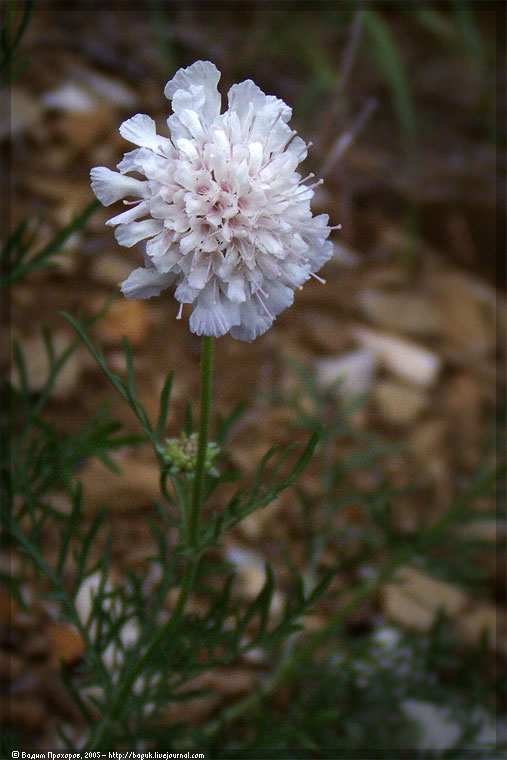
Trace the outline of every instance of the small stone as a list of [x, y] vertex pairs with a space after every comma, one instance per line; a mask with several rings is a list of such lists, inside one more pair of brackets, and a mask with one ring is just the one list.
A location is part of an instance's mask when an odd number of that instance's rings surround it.
[[491, 519], [479, 519], [468, 522], [463, 525], [458, 527], [456, 531], [459, 536], [468, 539], [483, 541], [494, 543], [500, 538], [507, 539], [507, 522], [497, 520], [492, 517]]
[[435, 616], [433, 610], [429, 609], [406, 595], [395, 585], [391, 585], [384, 586], [383, 595], [383, 607], [384, 613], [388, 619], [403, 626], [423, 632], [428, 631], [434, 623]]
[[356, 327], [353, 331], [354, 336], [363, 347], [371, 351], [383, 364], [390, 371], [402, 378], [423, 386], [429, 386], [433, 385], [439, 374], [441, 367], [441, 360], [436, 354], [429, 350], [404, 339], [362, 327]]
[[[24, 358], [30, 391], [35, 393], [41, 391], [45, 385], [48, 376], [49, 368], [48, 354], [42, 335], [24, 337], [17, 335], [18, 340], [22, 354]], [[83, 350], [78, 346], [73, 352], [59, 372], [51, 392], [53, 397], [58, 398], [66, 397], [74, 390], [84, 366]], [[51, 335], [56, 356], [60, 355], [69, 347], [73, 340], [67, 331], [53, 331]], [[19, 388], [20, 384], [18, 373], [13, 361], [11, 372], [11, 381], [14, 387]]]
[[458, 722], [452, 718], [449, 711], [439, 705], [414, 699], [406, 699], [401, 704], [401, 709], [408, 719], [418, 725], [420, 733], [417, 743], [417, 750], [434, 752], [436, 750], [440, 752], [455, 746], [461, 736], [461, 728]]
[[47, 501], [51, 508], [62, 515], [69, 515], [72, 510], [72, 500], [66, 492], [62, 490], [63, 491], [57, 491], [50, 493], [47, 497]]
[[464, 608], [467, 602], [467, 595], [454, 585], [438, 580], [422, 572], [411, 567], [406, 567], [399, 570], [394, 578], [399, 581], [404, 593], [432, 608], [437, 612], [443, 609], [448, 615], [454, 615]]
[[[53, 213], [59, 226], [67, 225], [89, 204], [93, 197], [88, 186], [84, 183], [72, 182], [53, 174], [41, 174], [33, 171], [23, 176], [23, 185], [31, 192], [51, 202], [60, 204], [59, 208]], [[44, 226], [38, 229], [39, 246], [50, 242], [56, 231], [53, 226]], [[71, 248], [68, 238], [64, 245]]]
[[10, 91], [10, 114], [8, 109], [3, 113], [0, 122], [0, 140], [16, 135], [28, 127], [33, 126], [39, 119], [42, 113], [41, 105], [38, 100], [34, 98], [25, 91], [17, 87], [12, 87]]
[[505, 610], [497, 610], [494, 604], [483, 603], [476, 606], [475, 609], [464, 612], [456, 619], [454, 625], [459, 636], [467, 643], [473, 645], [478, 645], [485, 634], [487, 635], [489, 644], [491, 649], [500, 651], [504, 654], [507, 654], [507, 643], [505, 625], [506, 614]]
[[[84, 626], [88, 623], [93, 604], [93, 600], [97, 593], [101, 583], [101, 574], [97, 571], [85, 578], [81, 584], [75, 598], [75, 605], [79, 618]], [[106, 592], [110, 590], [110, 585], [106, 580], [105, 589]]]
[[115, 108], [119, 107], [128, 109], [135, 108], [138, 102], [138, 98], [135, 92], [119, 80], [91, 70], [92, 69], [83, 69], [81, 75], [85, 80], [90, 88], [99, 98]]
[[458, 272], [448, 272], [436, 279], [432, 286], [443, 314], [443, 331], [451, 348], [455, 348], [458, 358], [465, 356], [471, 358], [484, 358], [493, 352], [495, 344], [495, 334], [496, 330], [494, 317], [490, 314], [488, 319], [488, 310], [485, 306], [481, 292], [468, 275]]
[[91, 96], [90, 92], [81, 86], [73, 82], [65, 82], [55, 90], [45, 93], [42, 97], [42, 101], [43, 105], [49, 108], [75, 113], [89, 113], [93, 111], [97, 108], [97, 102], [95, 98]]
[[198, 676], [192, 680], [192, 689], [203, 689], [210, 690], [229, 697], [241, 694], [249, 693], [255, 685], [257, 678], [255, 671], [251, 669], [235, 667], [233, 668], [221, 668], [210, 671]]
[[451, 414], [462, 420], [466, 428], [477, 428], [483, 399], [483, 394], [484, 390], [483, 386], [472, 373], [461, 373], [450, 378], [445, 389], [446, 402], [446, 407]]
[[423, 391], [416, 387], [411, 387], [393, 380], [385, 380], [378, 382], [374, 390], [374, 399], [381, 414], [385, 420], [394, 425], [402, 425], [411, 423], [416, 419], [426, 406], [428, 402], [427, 396]]
[[181, 723], [196, 725], [200, 725], [207, 721], [216, 710], [218, 706], [219, 698], [218, 694], [207, 693], [201, 696], [196, 696], [191, 699], [181, 700], [177, 701], [173, 700], [166, 712], [161, 714], [164, 721], [172, 724]]
[[69, 146], [75, 150], [80, 151], [92, 145], [105, 131], [110, 129], [113, 121], [112, 116], [112, 109], [103, 103], [100, 106], [91, 112], [66, 112], [59, 116], [58, 126], [58, 130], [62, 138], [66, 140]]
[[323, 358], [316, 361], [317, 380], [324, 388], [336, 384], [337, 395], [348, 399], [365, 393], [370, 390], [376, 365], [376, 359], [371, 351], [359, 349], [334, 358]]
[[[244, 653], [242, 659], [246, 663], [256, 666], [266, 665], [268, 661], [268, 655], [266, 651], [260, 647], [253, 647]], [[245, 645], [251, 643], [247, 636], [243, 638], [242, 645]]]
[[149, 462], [140, 460], [137, 454], [130, 452], [114, 458], [122, 470], [121, 474], [114, 473], [98, 460], [89, 460], [78, 475], [83, 487], [84, 503], [90, 511], [96, 510], [103, 504], [107, 505], [109, 509], [115, 512], [124, 512], [135, 511], [160, 498], [159, 469], [155, 462]]
[[84, 649], [84, 643], [79, 633], [75, 627], [67, 624], [54, 623], [50, 625], [48, 629], [49, 635], [49, 649], [50, 657], [56, 661], [62, 661], [68, 664], [76, 662], [82, 656]]
[[451, 432], [453, 451], [454, 455], [470, 467], [476, 467], [482, 455], [484, 436], [484, 395], [486, 383], [480, 382], [471, 372], [457, 375], [448, 379], [442, 395], [447, 413], [456, 423]]
[[249, 598], [253, 598], [261, 591], [266, 579], [264, 564], [261, 557], [255, 553], [237, 546], [229, 546], [226, 550], [226, 561], [234, 564], [238, 570], [237, 589], [240, 594]]
[[328, 620], [321, 615], [315, 613], [311, 613], [307, 615], [304, 615], [301, 619], [301, 623], [307, 631], [313, 632], [314, 631], [323, 630]]
[[366, 288], [359, 293], [359, 302], [365, 316], [382, 328], [399, 331], [416, 335], [434, 335], [440, 333], [442, 326], [442, 319], [439, 307], [427, 297], [417, 294], [406, 292], [388, 292]]
[[138, 299], [128, 299], [122, 298], [111, 305], [111, 306], [96, 326], [96, 331], [102, 343], [112, 345], [121, 342], [123, 336], [127, 337], [133, 347], [143, 344], [147, 336], [151, 323], [149, 318], [148, 309], [144, 302]]
[[114, 254], [105, 254], [93, 257], [93, 262], [91, 266], [91, 274], [96, 280], [107, 285], [116, 286], [128, 278], [132, 271], [132, 265], [125, 257], [121, 257]]
[[411, 567], [406, 567], [399, 570], [394, 577], [392, 583], [386, 584], [383, 594], [385, 615], [392, 620], [402, 625], [422, 631], [430, 630], [439, 612], [443, 610], [448, 615], [454, 617], [466, 606], [467, 597], [460, 589], [450, 584], [435, 579]]
[[342, 324], [339, 315], [331, 316], [321, 312], [316, 314], [314, 310], [302, 310], [301, 320], [297, 326], [300, 328], [301, 340], [313, 349], [330, 354], [339, 354], [346, 349], [348, 341], [348, 337], [346, 333], [342, 328]]
[[[226, 548], [225, 557], [226, 561], [235, 564], [237, 572], [236, 589], [239, 594], [247, 599], [253, 599], [261, 592], [266, 580], [266, 575], [264, 563], [262, 557], [256, 553], [237, 546], [230, 546]], [[280, 591], [275, 591], [272, 598], [270, 611], [270, 615], [276, 616], [283, 610], [283, 599]]]
[[260, 539], [263, 534], [271, 523], [278, 517], [284, 505], [282, 498], [277, 498], [267, 506], [261, 509], [256, 510], [241, 521], [238, 526], [238, 530], [248, 539], [254, 541]]
[[434, 457], [441, 458], [441, 448], [444, 443], [447, 432], [447, 423], [439, 419], [432, 419], [427, 421], [423, 421], [414, 428], [411, 432], [408, 442], [410, 450], [420, 462], [424, 462]]

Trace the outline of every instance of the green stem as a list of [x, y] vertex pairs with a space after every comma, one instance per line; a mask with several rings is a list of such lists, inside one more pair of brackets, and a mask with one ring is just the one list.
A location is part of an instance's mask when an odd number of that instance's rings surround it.
[[199, 521], [201, 512], [206, 458], [209, 434], [211, 399], [212, 369], [213, 355], [213, 337], [202, 337], [201, 367], [200, 421], [198, 448], [196, 466], [194, 477], [190, 510], [189, 525], [189, 546], [195, 548], [198, 542]]
[[198, 546], [200, 516], [202, 504], [206, 457], [210, 425], [213, 337], [203, 337], [202, 342], [201, 367], [201, 396], [199, 442], [188, 524], [188, 548], [192, 550], [187, 559], [177, 602], [169, 619], [156, 633], [140, 657], [126, 672], [126, 676], [118, 691], [116, 699], [113, 699], [109, 709], [102, 717], [85, 748], [87, 750], [96, 750], [103, 741], [108, 729], [121, 719], [126, 701], [137, 678], [142, 672], [162, 642], [172, 636], [182, 621], [187, 600], [192, 590], [201, 554], [196, 550]]

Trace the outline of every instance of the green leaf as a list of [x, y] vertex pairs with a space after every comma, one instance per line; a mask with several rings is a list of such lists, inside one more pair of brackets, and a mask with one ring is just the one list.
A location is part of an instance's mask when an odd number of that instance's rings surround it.
[[216, 441], [222, 447], [231, 429], [244, 412], [247, 406], [247, 402], [241, 401], [225, 419], [219, 420]]
[[126, 361], [127, 373], [127, 387], [131, 397], [134, 399], [135, 397], [135, 377], [133, 363], [132, 348], [130, 343], [127, 337], [123, 335], [122, 342]]
[[71, 539], [76, 533], [79, 519], [81, 515], [82, 505], [82, 489], [81, 484], [78, 484], [73, 498], [71, 512], [61, 533], [60, 546], [56, 567], [56, 574], [60, 576], [65, 565], [67, 558]]
[[167, 420], [169, 405], [174, 373], [171, 371], [168, 375], [164, 383], [160, 396], [159, 414], [155, 430], [156, 439], [160, 439], [165, 427]]
[[[73, 220], [65, 227], [46, 245], [41, 250], [26, 261], [19, 255], [13, 260], [14, 268], [0, 280], [0, 290], [30, 273], [51, 265], [51, 258], [62, 253], [61, 248], [68, 238], [85, 225], [93, 213], [98, 209], [100, 205], [98, 201], [93, 201]], [[25, 246], [23, 253], [28, 252]]]
[[87, 563], [93, 544], [95, 538], [100, 528], [104, 524], [106, 513], [105, 507], [101, 507], [92, 520], [88, 530], [83, 537], [79, 551], [76, 557], [76, 564], [74, 585], [72, 593], [72, 596], [75, 597], [86, 576], [90, 575], [94, 572], [95, 568], [91, 569], [87, 569]]
[[[2, 55], [0, 62], [0, 71], [3, 80], [8, 73], [27, 28], [34, 8], [35, 0], [25, 0], [22, 17], [17, 31], [12, 35], [12, 24], [13, 13], [16, 3], [12, 0], [10, 4], [1, 29], [0, 40], [0, 48]], [[8, 38], [13, 35], [12, 41]]]
[[259, 631], [256, 637], [258, 639], [264, 636], [269, 620], [269, 614], [274, 591], [274, 577], [271, 567], [266, 562], [265, 566], [266, 580], [261, 590], [247, 608], [244, 614], [239, 621], [235, 633], [236, 641], [238, 646], [240, 645], [246, 628], [255, 616], [259, 613]]
[[95, 346], [90, 339], [83, 324], [66, 312], [61, 312], [62, 316], [70, 322], [81, 338], [96, 361], [102, 371], [122, 398], [126, 401], [140, 422], [147, 439], [151, 442], [158, 456], [159, 453], [158, 441], [147, 415], [145, 407], [135, 395], [135, 379], [131, 347], [129, 341], [124, 337], [124, 348], [127, 366], [127, 383], [120, 377], [111, 371], [107, 365], [105, 358], [101, 349]]
[[186, 405], [185, 409], [185, 413], [184, 432], [186, 436], [190, 436], [193, 431], [193, 421], [192, 404], [189, 400]]
[[379, 67], [383, 72], [391, 91], [395, 108], [404, 139], [406, 151], [409, 156], [413, 155], [415, 150], [416, 128], [415, 116], [411, 93], [406, 74], [404, 64], [400, 55], [399, 48], [388, 25], [383, 19], [381, 14], [370, 7], [365, 13], [364, 18], [365, 27], [372, 41]]

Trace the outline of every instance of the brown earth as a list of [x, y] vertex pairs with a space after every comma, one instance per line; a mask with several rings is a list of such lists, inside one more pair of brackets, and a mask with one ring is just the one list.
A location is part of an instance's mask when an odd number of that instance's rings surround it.
[[[396, 519], [409, 531], [422, 514], [438, 515], [480, 462], [494, 423], [496, 388], [503, 380], [507, 306], [495, 280], [497, 192], [504, 190], [487, 124], [492, 95], [491, 68], [481, 71], [464, 51], [450, 50], [416, 28], [406, 14], [393, 15], [392, 22], [414, 98], [418, 132], [414, 158], [408, 158], [386, 84], [367, 51], [361, 48], [344, 94], [337, 85], [325, 101], [309, 87], [301, 60], [292, 67], [286, 50], [259, 46], [278, 28], [275, 16], [222, 12], [214, 20], [177, 10], [169, 18], [170, 42], [176, 64], [164, 60], [147, 13], [116, 10], [97, 13], [42, 11], [35, 14], [24, 45], [28, 68], [12, 85], [12, 139], [1, 133], [15, 167], [12, 179], [12, 224], [28, 215], [39, 220], [41, 246], [92, 199], [88, 177], [90, 166], [114, 166], [128, 147], [116, 131], [122, 120], [135, 113], [150, 113], [161, 125], [169, 109], [161, 90], [177, 66], [210, 57], [223, 72], [223, 93], [232, 82], [251, 75], [260, 86], [292, 103], [301, 136], [314, 142], [307, 167], [327, 180], [313, 207], [344, 227], [333, 235], [335, 256], [322, 273], [328, 283], [309, 282], [266, 334], [250, 345], [225, 337], [216, 343], [214, 409], [224, 414], [246, 397], [251, 406], [229, 442], [232, 463], [251, 476], [261, 455], [273, 444], [293, 441], [286, 411], [268, 407], [265, 395], [289, 388], [293, 377], [279, 356], [297, 358], [324, 383], [344, 375], [351, 388], [369, 392], [367, 404], [357, 416], [357, 428], [376, 431], [385, 441], [406, 441], [407, 449], [387, 457], [386, 465], [396, 486], [417, 484], [417, 496], [406, 503]], [[104, 222], [112, 213], [101, 208], [67, 243], [58, 269], [29, 277], [12, 288], [10, 330], [22, 341], [34, 390], [41, 387], [45, 366], [40, 327], [43, 322], [53, 330], [58, 348], [66, 345], [73, 333], [58, 312], [96, 311], [139, 260], [138, 252], [119, 248]], [[188, 399], [197, 399], [200, 342], [176, 316], [177, 304], [168, 293], [148, 301], [117, 300], [93, 331], [113, 369], [124, 371], [121, 337], [127, 335], [134, 349], [139, 394], [153, 418], [166, 372], [174, 369], [173, 405], [166, 434], [177, 435]], [[53, 609], [33, 600], [29, 613], [21, 612], [4, 594], [0, 606], [2, 619], [13, 622], [12, 663], [8, 671], [3, 650], [0, 663], [13, 685], [12, 720], [38, 737], [38, 745], [49, 746], [55, 718], [74, 719], [57, 679], [57, 661], [78, 662], [81, 650], [77, 632], [57, 620]], [[120, 453], [125, 477], [113, 476], [94, 460], [84, 464], [80, 472], [88, 515], [106, 502], [112, 527], [118, 527], [113, 556], [118, 575], [125, 566], [141, 569], [152, 544], [143, 517], [158, 494], [158, 471], [149, 451]], [[375, 604], [389, 618], [425, 631], [441, 605], [449, 611], [464, 639], [474, 645], [484, 625], [491, 625], [504, 585], [492, 562], [480, 602], [450, 584], [432, 585], [428, 577], [404, 576], [408, 591], [399, 585], [387, 587]], [[135, 420], [112, 391], [84, 348], [76, 352], [57, 385], [49, 413], [65, 430], [82, 424], [106, 397], [112, 400], [111, 416], [123, 419], [127, 430], [137, 431]], [[229, 540], [239, 562], [243, 593], [248, 597], [258, 591], [264, 558], [276, 560], [278, 535], [298, 537], [289, 495], [244, 523]], [[201, 685], [218, 689], [225, 700], [251, 690], [257, 665], [242, 663]], [[378, 100], [377, 111], [343, 156], [334, 161], [336, 142], [371, 96]], [[316, 22], [314, 32], [338, 75], [349, 30], [336, 35]], [[493, 46], [495, 17], [482, 13], [478, 25], [487, 43]], [[287, 44], [298, 44], [302, 14], [294, 13]], [[210, 703], [194, 705], [196, 722], [209, 713]], [[418, 226], [412, 235], [406, 222], [409, 209], [418, 216]], [[246, 39], [239, 61], [233, 55], [238, 34]], [[502, 630], [493, 645], [505, 655], [507, 644]], [[472, 527], [478, 533], [489, 530], [487, 521]], [[484, 499], [484, 511], [494, 509], [493, 501]], [[66, 507], [58, 493], [54, 504]]]

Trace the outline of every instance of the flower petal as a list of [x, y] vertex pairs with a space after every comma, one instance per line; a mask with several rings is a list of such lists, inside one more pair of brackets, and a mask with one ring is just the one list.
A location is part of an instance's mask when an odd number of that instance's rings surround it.
[[276, 316], [285, 309], [292, 305], [294, 298], [294, 291], [289, 287], [283, 284], [278, 280], [267, 280], [263, 286], [263, 288], [267, 295], [266, 304], [270, 312]]
[[308, 264], [302, 264], [296, 259], [291, 259], [289, 258], [283, 262], [283, 274], [282, 278], [291, 288], [298, 287], [303, 283], [308, 280], [310, 276]]
[[267, 101], [267, 97], [263, 91], [251, 80], [246, 80], [241, 83], [235, 84], [229, 89], [228, 98], [229, 109], [236, 112], [241, 120], [245, 119], [251, 111], [250, 107], [252, 104], [254, 113], [264, 107]]
[[162, 181], [167, 179], [167, 157], [162, 156], [155, 153], [149, 148], [142, 147], [133, 150], [126, 153], [123, 158], [117, 165], [118, 170], [123, 174], [133, 171], [143, 174], [149, 179]]
[[106, 222], [106, 225], [113, 226], [120, 224], [126, 224], [140, 218], [146, 214], [149, 207], [148, 201], [142, 201], [142, 202], [113, 217]]
[[232, 301], [238, 303], [244, 302], [246, 299], [245, 286], [245, 282], [243, 277], [239, 274], [230, 278], [230, 279], [227, 283], [227, 297]]
[[165, 229], [164, 229], [146, 242], [146, 253], [151, 258], [157, 258], [164, 255], [172, 244], [170, 233]]
[[259, 170], [262, 164], [263, 158], [263, 145], [259, 142], [253, 142], [248, 146], [249, 152], [249, 171], [250, 175], [256, 174]]
[[173, 96], [172, 103], [173, 112], [178, 115], [185, 110], [190, 110], [199, 113], [203, 113], [203, 111], [205, 100], [205, 94], [203, 86], [192, 86], [187, 90], [177, 90]]
[[119, 130], [123, 138], [137, 145], [148, 148], [157, 153], [163, 153], [162, 148], [167, 146], [172, 151], [172, 145], [169, 139], [156, 134], [156, 125], [153, 119], [147, 115], [143, 114], [138, 114], [123, 122]]
[[173, 100], [175, 93], [180, 90], [190, 91], [191, 86], [203, 87], [204, 101], [202, 111], [206, 124], [211, 124], [218, 116], [220, 112], [221, 97], [217, 89], [218, 82], [220, 78], [221, 74], [213, 63], [206, 61], [197, 61], [189, 67], [177, 71], [175, 75], [166, 85], [164, 90], [164, 94], [168, 99]]
[[122, 294], [127, 297], [142, 298], [148, 298], [159, 295], [161, 291], [169, 286], [174, 278], [173, 275], [160, 273], [154, 268], [147, 268], [141, 267], [134, 270], [122, 284], [121, 289]]
[[140, 241], [146, 238], [151, 237], [162, 231], [163, 227], [162, 223], [157, 220], [148, 219], [140, 222], [132, 222], [128, 224], [117, 227], [115, 231], [115, 236], [118, 243], [125, 247], [131, 247]]
[[[153, 258], [152, 261], [159, 272], [164, 273], [170, 272], [174, 267], [180, 263], [181, 255], [177, 247], [174, 246], [169, 248], [161, 255]], [[150, 241], [148, 241], [147, 246], [148, 247]]]
[[230, 333], [233, 338], [251, 342], [260, 335], [267, 331], [272, 324], [273, 320], [269, 316], [253, 298], [240, 305], [241, 323], [231, 328]]
[[92, 189], [97, 198], [104, 206], [108, 206], [126, 196], [144, 197], [147, 189], [147, 182], [130, 177], [128, 177], [104, 167], [95, 167], [90, 172]]
[[198, 158], [198, 152], [193, 142], [185, 138], [179, 138], [176, 142], [177, 147], [186, 157], [192, 161]]
[[240, 323], [240, 317], [239, 306], [222, 297], [215, 283], [210, 283], [199, 295], [194, 310], [191, 315], [190, 320], [190, 330], [198, 335], [212, 336], [217, 338], [228, 333], [231, 327]]
[[187, 280], [183, 279], [178, 285], [175, 291], [175, 298], [181, 303], [193, 303], [199, 295], [199, 291], [191, 288]]
[[321, 268], [324, 264], [332, 258], [334, 251], [334, 247], [332, 241], [325, 241], [321, 248], [312, 250], [309, 254], [311, 270], [316, 271]]
[[188, 131], [191, 136], [197, 140], [203, 140], [206, 135], [198, 113], [192, 110], [186, 108], [178, 113], [179, 120]]
[[202, 290], [205, 286], [208, 280], [209, 262], [205, 257], [201, 257], [198, 261], [194, 255], [194, 261], [188, 275], [188, 282], [191, 287], [198, 290]]

